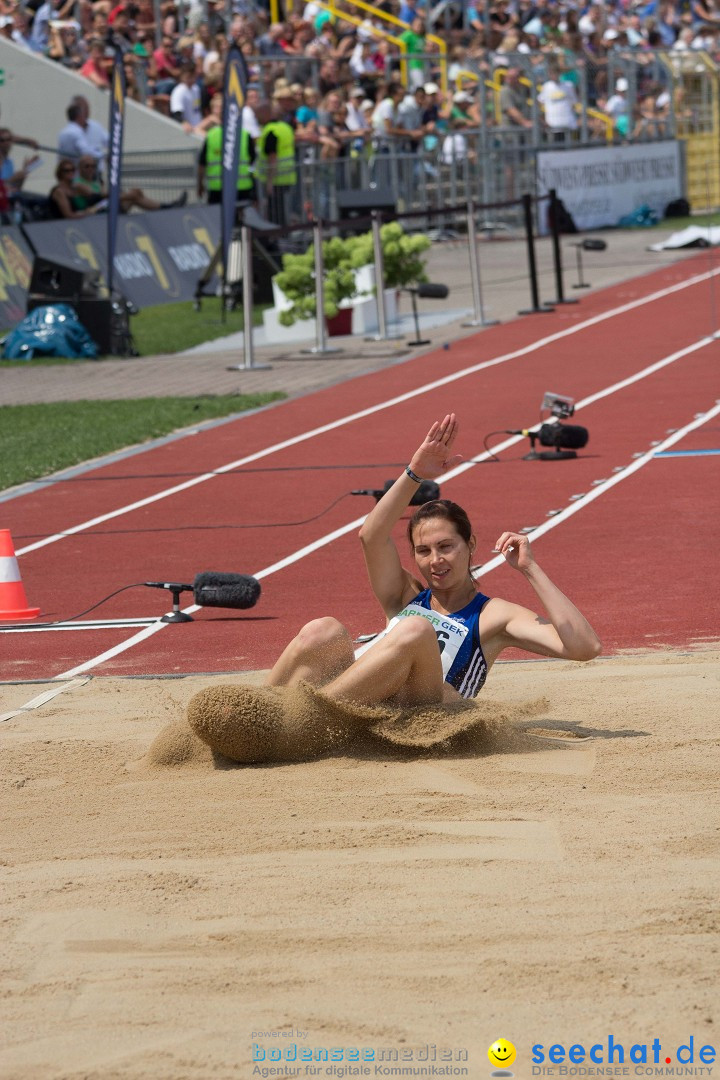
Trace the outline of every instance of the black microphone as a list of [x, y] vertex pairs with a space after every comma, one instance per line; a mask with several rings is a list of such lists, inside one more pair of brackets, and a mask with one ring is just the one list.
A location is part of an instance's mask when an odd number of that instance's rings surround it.
[[253, 607], [260, 596], [261, 588], [259, 581], [251, 576], [232, 573], [216, 572], [202, 572], [195, 577], [193, 588], [195, 603], [200, 606], [245, 609]]
[[172, 582], [147, 581], [143, 583], [145, 586], [165, 589], [174, 592], [192, 591], [193, 585], [184, 583]]
[[351, 491], [351, 494], [359, 496], [369, 495], [374, 497], [378, 499], [384, 494], [384, 490], [372, 489], [356, 489]]

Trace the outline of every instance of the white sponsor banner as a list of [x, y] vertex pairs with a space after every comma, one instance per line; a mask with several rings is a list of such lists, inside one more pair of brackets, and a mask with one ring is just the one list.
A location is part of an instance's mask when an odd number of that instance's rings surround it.
[[[585, 149], [539, 152], [537, 156], [538, 190], [542, 196], [554, 188], [580, 230], [617, 225], [619, 219], [645, 204], [662, 215], [667, 204], [682, 195], [681, 157], [679, 145], [675, 140], [627, 146], [610, 146]], [[542, 225], [546, 227], [546, 215], [542, 215]]]

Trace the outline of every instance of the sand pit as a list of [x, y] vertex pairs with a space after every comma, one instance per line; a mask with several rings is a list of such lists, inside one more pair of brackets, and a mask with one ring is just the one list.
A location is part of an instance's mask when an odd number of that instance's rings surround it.
[[[717, 987], [720, 850], [718, 728], [719, 652], [654, 654], [597, 661], [587, 665], [540, 661], [496, 665], [482, 698], [512, 712], [511, 730], [482, 746], [468, 735], [435, 750], [374, 743], [301, 764], [233, 766], [192, 741], [174, 762], [148, 760], [147, 750], [160, 731], [180, 721], [188, 702], [211, 679], [94, 679], [2, 724], [3, 940], [3, 1016], [0, 1076], [20, 1080], [199, 1080], [270, 1075], [338, 1077], [347, 1065], [272, 1062], [273, 1048], [363, 1048], [389, 1054], [381, 1068], [465, 1068], [437, 1075], [490, 1076], [487, 1047], [501, 1036], [517, 1047], [516, 1078], [532, 1077], [532, 1045], [606, 1043], [609, 1035], [626, 1047], [659, 1039], [675, 1067], [678, 1044], [710, 1045], [720, 1045]], [[2, 686], [0, 712], [11, 711], [52, 686]], [[434, 1047], [453, 1051], [453, 1062], [432, 1060]], [[362, 1075], [432, 1075], [376, 1072], [377, 1058]]]

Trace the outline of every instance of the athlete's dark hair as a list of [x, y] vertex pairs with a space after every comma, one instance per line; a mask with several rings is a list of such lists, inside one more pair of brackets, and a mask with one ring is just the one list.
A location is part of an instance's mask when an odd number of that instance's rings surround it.
[[424, 521], [437, 518], [444, 519], [452, 523], [463, 540], [469, 544], [472, 534], [472, 527], [466, 511], [452, 500], [441, 499], [422, 504], [413, 514], [408, 524], [407, 534], [410, 547], [414, 547], [413, 533], [417, 525]]

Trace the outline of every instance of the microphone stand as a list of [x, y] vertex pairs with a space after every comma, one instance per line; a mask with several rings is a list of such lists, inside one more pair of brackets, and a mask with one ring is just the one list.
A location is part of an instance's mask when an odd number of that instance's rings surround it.
[[163, 586], [172, 592], [173, 602], [172, 611], [161, 617], [160, 621], [164, 623], [182, 623], [190, 621], [194, 621], [191, 615], [184, 612], [180, 609], [180, 593], [186, 590], [184, 586], [168, 584], [169, 585]]

